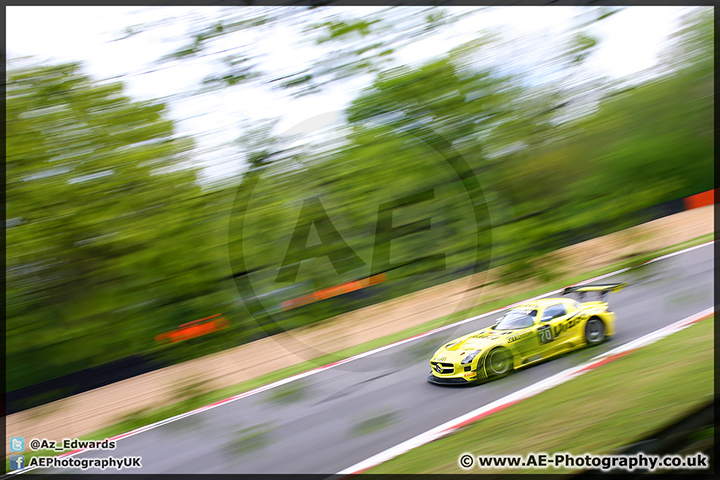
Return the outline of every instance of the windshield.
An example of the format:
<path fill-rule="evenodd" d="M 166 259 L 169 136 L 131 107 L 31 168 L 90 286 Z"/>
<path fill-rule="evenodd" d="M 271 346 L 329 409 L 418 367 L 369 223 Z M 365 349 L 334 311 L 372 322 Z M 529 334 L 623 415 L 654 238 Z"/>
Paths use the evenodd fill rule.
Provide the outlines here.
<path fill-rule="evenodd" d="M 532 326 L 537 315 L 537 310 L 528 311 L 527 309 L 513 309 L 505 314 L 495 328 L 495 330 L 513 330 L 526 328 Z"/>

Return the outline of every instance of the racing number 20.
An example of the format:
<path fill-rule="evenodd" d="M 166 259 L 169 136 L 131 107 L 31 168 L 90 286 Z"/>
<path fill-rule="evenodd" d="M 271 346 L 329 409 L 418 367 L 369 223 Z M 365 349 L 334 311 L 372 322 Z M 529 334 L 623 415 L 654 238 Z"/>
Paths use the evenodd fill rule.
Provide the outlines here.
<path fill-rule="evenodd" d="M 543 325 L 537 329 L 540 344 L 544 344 L 549 343 L 553 341 L 552 331 L 550 325 Z"/>

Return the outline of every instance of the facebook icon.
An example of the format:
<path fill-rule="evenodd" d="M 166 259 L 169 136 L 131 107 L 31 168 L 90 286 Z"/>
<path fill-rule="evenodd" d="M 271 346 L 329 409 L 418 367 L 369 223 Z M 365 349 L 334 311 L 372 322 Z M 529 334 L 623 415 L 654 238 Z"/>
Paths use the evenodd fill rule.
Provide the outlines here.
<path fill-rule="evenodd" d="M 11 455 L 10 458 L 10 466 L 11 470 L 19 470 L 24 468 L 24 462 L 25 460 L 24 455 Z"/>
<path fill-rule="evenodd" d="M 11 437 L 10 440 L 10 450 L 13 452 L 20 452 L 24 451 L 24 437 Z"/>

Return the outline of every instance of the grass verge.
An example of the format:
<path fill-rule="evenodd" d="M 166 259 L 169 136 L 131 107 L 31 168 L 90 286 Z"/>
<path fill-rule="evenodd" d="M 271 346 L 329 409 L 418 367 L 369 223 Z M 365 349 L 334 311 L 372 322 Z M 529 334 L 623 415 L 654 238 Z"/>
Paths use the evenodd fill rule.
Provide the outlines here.
<path fill-rule="evenodd" d="M 280 370 L 225 388 L 184 397 L 175 403 L 153 409 L 144 409 L 127 416 L 110 426 L 81 437 L 86 440 L 100 440 L 124 433 L 253 389 L 327 364 L 381 347 L 468 317 L 488 312 L 531 297 L 591 278 L 624 268 L 638 265 L 654 258 L 713 240 L 714 234 L 707 234 L 688 241 L 655 251 L 642 254 L 583 274 L 545 283 L 541 286 L 532 290 L 479 305 L 471 309 L 448 316 L 442 317 L 406 330 L 377 339 Z M 25 452 L 26 464 L 31 457 L 58 455 L 55 451 Z"/>
<path fill-rule="evenodd" d="M 380 474 L 401 473 L 452 474 L 457 473 L 569 473 L 573 469 L 462 469 L 458 464 L 458 457 L 466 452 L 475 455 L 524 455 L 542 452 L 550 453 L 566 452 L 576 455 L 588 453 L 602 455 L 619 451 L 628 444 L 641 440 L 659 428 L 680 418 L 713 397 L 713 334 L 714 316 L 683 330 L 560 385 L 509 407 L 452 435 L 412 450 L 367 471 Z"/>

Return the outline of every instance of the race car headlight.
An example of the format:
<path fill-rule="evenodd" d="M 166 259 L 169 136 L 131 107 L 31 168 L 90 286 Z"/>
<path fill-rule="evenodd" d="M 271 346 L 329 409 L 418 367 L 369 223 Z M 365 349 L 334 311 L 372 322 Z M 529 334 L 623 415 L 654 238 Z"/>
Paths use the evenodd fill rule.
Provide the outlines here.
<path fill-rule="evenodd" d="M 461 362 L 462 365 L 471 363 L 476 356 L 482 351 L 480 350 L 476 350 L 467 355 Z"/>

